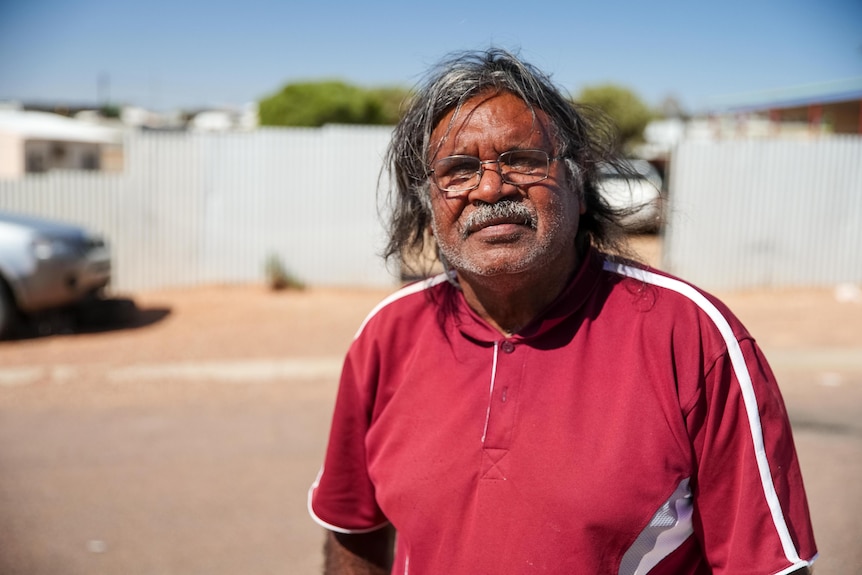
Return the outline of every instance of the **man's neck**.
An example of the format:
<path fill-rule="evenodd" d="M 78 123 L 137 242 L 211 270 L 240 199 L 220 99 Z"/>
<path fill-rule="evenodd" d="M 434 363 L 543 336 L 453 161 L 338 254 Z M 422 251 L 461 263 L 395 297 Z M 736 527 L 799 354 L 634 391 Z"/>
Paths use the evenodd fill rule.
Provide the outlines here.
<path fill-rule="evenodd" d="M 513 274 L 501 274 L 490 276 L 483 276 L 458 272 L 458 279 L 468 305 L 499 332 L 508 337 L 518 332 L 525 327 L 551 304 L 566 287 L 578 266 L 581 259 L 574 255 L 562 265 L 551 266 L 543 273 L 538 273 L 534 270 Z"/>

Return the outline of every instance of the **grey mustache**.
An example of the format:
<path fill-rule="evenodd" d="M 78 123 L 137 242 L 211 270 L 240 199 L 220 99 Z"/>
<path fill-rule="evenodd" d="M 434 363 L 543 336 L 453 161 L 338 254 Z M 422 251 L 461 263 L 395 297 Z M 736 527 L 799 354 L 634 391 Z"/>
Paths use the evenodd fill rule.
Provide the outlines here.
<path fill-rule="evenodd" d="M 477 227 L 481 227 L 490 222 L 497 220 L 505 220 L 520 221 L 536 230 L 537 224 L 535 213 L 522 203 L 509 200 L 504 200 L 492 204 L 488 203 L 481 204 L 468 216 L 463 225 L 463 230 L 462 234 L 465 238 L 470 233 L 469 231 Z"/>

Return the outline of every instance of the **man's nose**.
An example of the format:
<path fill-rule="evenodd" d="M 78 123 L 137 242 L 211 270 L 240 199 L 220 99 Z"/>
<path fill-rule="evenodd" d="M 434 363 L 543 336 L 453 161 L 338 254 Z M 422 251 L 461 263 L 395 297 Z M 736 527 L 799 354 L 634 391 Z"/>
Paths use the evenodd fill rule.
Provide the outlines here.
<path fill-rule="evenodd" d="M 517 187 L 504 181 L 502 175 L 501 167 L 498 161 L 483 161 L 480 166 L 480 179 L 479 186 L 473 190 L 470 195 L 470 201 L 479 200 L 488 203 L 493 203 L 506 196 L 517 193 Z"/>

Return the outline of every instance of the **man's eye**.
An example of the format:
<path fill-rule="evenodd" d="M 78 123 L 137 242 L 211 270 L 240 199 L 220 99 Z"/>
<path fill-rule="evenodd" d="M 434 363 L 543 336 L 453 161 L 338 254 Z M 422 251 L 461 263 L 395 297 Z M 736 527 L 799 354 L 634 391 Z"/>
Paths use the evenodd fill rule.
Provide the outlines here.
<path fill-rule="evenodd" d="M 442 182 L 447 186 L 456 186 L 468 183 L 475 178 L 475 172 L 460 172 L 462 173 L 447 174 L 441 178 Z"/>
<path fill-rule="evenodd" d="M 524 154 L 514 154 L 507 158 L 506 163 L 512 170 L 523 172 L 531 172 L 544 168 L 545 162 L 543 158 L 539 158 L 535 156 Z"/>
<path fill-rule="evenodd" d="M 442 169 L 442 175 L 446 177 L 451 177 L 455 178 L 460 177 L 470 177 L 478 171 L 478 166 L 476 162 L 471 162 L 465 160 L 449 164 Z"/>

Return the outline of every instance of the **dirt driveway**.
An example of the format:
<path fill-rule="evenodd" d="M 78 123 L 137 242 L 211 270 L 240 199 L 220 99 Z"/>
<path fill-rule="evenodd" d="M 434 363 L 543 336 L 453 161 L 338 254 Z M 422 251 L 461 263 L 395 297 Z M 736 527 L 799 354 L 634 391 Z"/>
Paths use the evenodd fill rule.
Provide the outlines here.
<path fill-rule="evenodd" d="M 306 491 L 320 464 L 341 359 L 361 319 L 389 290 L 315 289 L 303 292 L 271 292 L 260 286 L 212 287 L 133 294 L 138 314 L 135 325 L 87 333 L 60 334 L 0 343 L 0 574 L 219 574 L 318 573 L 321 532 L 306 516 Z M 794 425 L 821 550 L 818 575 L 862 573 L 862 526 L 862 347 L 862 303 L 850 287 L 838 293 L 833 289 L 719 294 L 755 334 L 780 378 Z M 645 255 L 652 258 L 654 245 L 644 244 Z"/>

